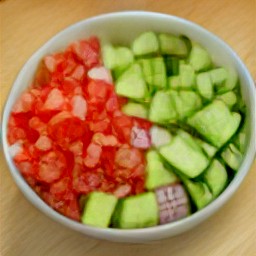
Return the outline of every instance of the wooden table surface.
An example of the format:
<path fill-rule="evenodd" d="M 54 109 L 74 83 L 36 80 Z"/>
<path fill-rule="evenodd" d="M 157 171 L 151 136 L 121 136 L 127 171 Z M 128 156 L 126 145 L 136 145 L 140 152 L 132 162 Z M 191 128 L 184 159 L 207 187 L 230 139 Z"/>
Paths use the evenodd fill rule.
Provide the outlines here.
<path fill-rule="evenodd" d="M 70 230 L 56 223 L 38 211 L 25 199 L 16 186 L 10 175 L 1 152 L 0 165 L 1 182 L 0 201 L 1 205 L 0 212 L 0 256 L 42 256 L 123 255 L 143 255 L 224 256 L 228 255 L 237 256 L 251 256 L 256 255 L 256 203 L 255 198 L 256 162 L 237 193 L 218 213 L 196 228 L 179 236 L 150 244 L 117 244 L 90 238 Z M 145 10 L 161 12 L 175 15 L 186 18 L 203 26 L 225 40 L 239 54 L 256 80 L 255 25 L 256 8 L 254 0 L 134 0 L 15 0 L 5 0 L 0 2 L 0 26 L 1 46 L 0 65 L 1 111 L 10 88 L 18 72 L 27 59 L 44 43 L 55 34 L 69 25 L 81 20 L 98 14 L 126 10 Z"/>

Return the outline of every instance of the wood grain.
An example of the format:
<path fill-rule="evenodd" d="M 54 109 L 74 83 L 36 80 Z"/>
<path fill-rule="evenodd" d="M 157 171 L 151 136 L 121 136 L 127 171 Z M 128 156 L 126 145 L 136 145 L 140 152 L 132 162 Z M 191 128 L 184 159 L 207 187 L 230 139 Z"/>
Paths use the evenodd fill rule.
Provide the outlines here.
<path fill-rule="evenodd" d="M 97 240 L 81 235 L 54 222 L 35 209 L 23 196 L 13 182 L 1 152 L 0 159 L 0 226 L 0 251 L 2 256 L 46 256 L 119 255 L 171 255 L 188 256 L 192 255 L 223 256 L 251 256 L 256 255 L 255 235 L 256 231 L 256 203 L 255 198 L 256 162 L 240 188 L 233 198 L 216 214 L 207 221 L 189 232 L 179 236 L 150 244 L 118 244 Z M 203 26 L 225 40 L 235 50 L 245 63 L 256 80 L 256 67 L 255 63 L 256 55 L 255 25 L 256 9 L 255 0 L 174 0 L 170 1 L 142 0 L 53 0 L 6 0 L 0 2 L 0 93 L 1 98 L 0 109 L 3 110 L 3 104 L 14 80 L 21 67 L 31 55 L 35 51 L 50 38 L 65 27 L 78 21 L 98 14 L 126 10 L 146 10 L 166 13 L 176 15 L 193 21 Z"/>

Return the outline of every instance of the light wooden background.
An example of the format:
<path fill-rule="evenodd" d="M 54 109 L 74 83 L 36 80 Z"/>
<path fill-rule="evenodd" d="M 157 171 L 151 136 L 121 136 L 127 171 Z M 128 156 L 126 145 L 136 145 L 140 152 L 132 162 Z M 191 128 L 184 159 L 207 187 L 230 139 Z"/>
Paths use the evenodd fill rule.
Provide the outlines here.
<path fill-rule="evenodd" d="M 256 255 L 256 163 L 236 194 L 218 213 L 196 228 L 187 233 L 177 237 L 149 244 L 132 245 L 126 244 L 119 244 L 96 240 L 76 233 L 52 221 L 37 210 L 23 197 L 10 176 L 2 154 L 0 152 L 0 233 L 0 256 L 45 256 L 120 255 L 124 256 L 133 255 L 224 256 L 251 256 Z M 0 52 L 0 92 L 1 100 L 0 109 L 1 111 L 9 90 L 19 70 L 32 53 L 50 38 L 65 27 L 80 20 L 102 13 L 124 10 L 147 10 L 161 12 L 180 16 L 196 22 L 216 34 L 230 44 L 243 60 L 256 80 L 256 67 L 255 63 L 256 55 L 255 25 L 256 9 L 255 0 L 115 0 L 5 0 L 0 2 L 0 35 L 1 39 Z"/>

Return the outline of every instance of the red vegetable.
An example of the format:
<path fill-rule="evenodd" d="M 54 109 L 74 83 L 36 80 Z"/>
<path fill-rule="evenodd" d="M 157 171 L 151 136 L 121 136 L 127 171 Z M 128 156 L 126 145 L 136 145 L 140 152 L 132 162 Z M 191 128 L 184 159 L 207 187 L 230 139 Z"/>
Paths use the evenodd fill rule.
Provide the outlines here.
<path fill-rule="evenodd" d="M 143 150 L 151 145 L 147 134 L 152 124 L 144 120 L 127 116 L 121 112 L 122 105 L 126 103 L 126 99 L 118 97 L 115 93 L 110 74 L 101 64 L 100 53 L 100 45 L 96 36 L 92 38 L 72 43 L 65 52 L 45 56 L 38 69 L 31 87 L 21 95 L 14 106 L 9 120 L 8 139 L 11 146 L 10 151 L 18 168 L 28 183 L 49 205 L 62 214 L 75 220 L 79 220 L 82 209 L 79 208 L 79 197 L 95 190 L 113 193 L 118 197 L 122 197 L 143 192 L 144 188 L 144 178 L 145 162 Z"/>

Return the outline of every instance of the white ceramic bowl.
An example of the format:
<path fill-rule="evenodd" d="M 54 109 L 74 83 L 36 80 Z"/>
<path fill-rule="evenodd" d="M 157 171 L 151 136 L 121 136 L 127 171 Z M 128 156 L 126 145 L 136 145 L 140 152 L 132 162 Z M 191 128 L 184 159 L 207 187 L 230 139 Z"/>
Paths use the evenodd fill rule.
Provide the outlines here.
<path fill-rule="evenodd" d="M 200 26 L 186 20 L 176 17 L 157 13 L 145 12 L 121 12 L 98 16 L 82 21 L 71 26 L 59 33 L 51 39 L 37 51 L 33 55 L 24 66 L 17 77 L 14 83 L 5 107 L 2 120 L 3 144 L 4 153 L 11 173 L 16 183 L 28 200 L 44 213 L 53 219 L 72 229 L 93 237 L 114 241 L 125 242 L 142 242 L 161 239 L 179 234 L 192 228 L 209 217 L 225 204 L 238 188 L 248 172 L 252 164 L 255 152 L 255 93 L 253 81 L 247 69 L 235 52 L 225 43 L 220 39 Z M 108 228 L 104 229 L 88 226 L 71 220 L 59 214 L 42 201 L 37 195 L 29 186 L 16 168 L 8 151 L 7 132 L 7 123 L 12 106 L 19 95 L 31 82 L 39 61 L 47 54 L 55 52 L 65 48 L 70 43 L 75 40 L 88 37 L 91 35 L 97 35 L 105 41 L 110 41 L 114 43 L 125 44 L 129 43 L 142 31 L 151 31 L 164 32 L 178 34 L 183 34 L 203 45 L 211 54 L 215 63 L 230 67 L 236 70 L 240 78 L 242 90 L 242 94 L 247 106 L 248 129 L 247 134 L 247 147 L 244 158 L 238 173 L 223 193 L 218 198 L 205 208 L 184 219 L 165 225 L 141 229 L 125 230 Z"/>

